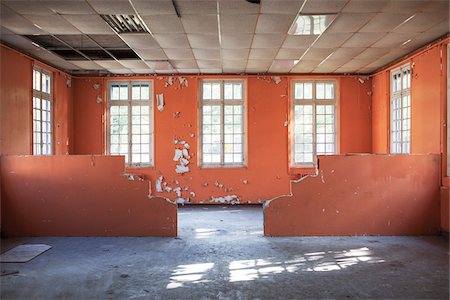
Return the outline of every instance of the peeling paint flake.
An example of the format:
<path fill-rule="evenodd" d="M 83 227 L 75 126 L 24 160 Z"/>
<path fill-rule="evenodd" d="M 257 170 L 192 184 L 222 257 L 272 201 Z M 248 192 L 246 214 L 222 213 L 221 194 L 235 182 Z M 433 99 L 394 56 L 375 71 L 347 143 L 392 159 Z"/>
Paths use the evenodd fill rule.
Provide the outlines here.
<path fill-rule="evenodd" d="M 156 95 L 157 99 L 157 108 L 161 113 L 164 109 L 164 104 L 165 106 L 164 99 L 164 95 L 162 94 L 158 94 Z"/>

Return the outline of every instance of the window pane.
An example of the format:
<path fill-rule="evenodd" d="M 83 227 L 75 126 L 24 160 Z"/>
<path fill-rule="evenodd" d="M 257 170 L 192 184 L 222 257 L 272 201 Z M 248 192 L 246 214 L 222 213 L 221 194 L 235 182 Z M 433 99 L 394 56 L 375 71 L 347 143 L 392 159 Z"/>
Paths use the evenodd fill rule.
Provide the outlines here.
<path fill-rule="evenodd" d="M 295 99 L 304 99 L 303 83 L 295 83 Z"/>
<path fill-rule="evenodd" d="M 208 99 L 206 100 L 212 99 L 211 96 L 212 92 L 211 87 L 211 83 L 203 83 L 203 99 Z"/>
<path fill-rule="evenodd" d="M 119 98 L 119 85 L 112 85 L 111 88 L 111 100 L 119 100 L 120 96 Z"/>
<path fill-rule="evenodd" d="M 313 84 L 311 83 L 304 83 L 304 99 L 312 99 Z"/>
<path fill-rule="evenodd" d="M 234 83 L 233 88 L 233 93 L 234 99 L 242 99 L 242 84 L 240 83 Z"/>
<path fill-rule="evenodd" d="M 212 99 L 216 100 L 221 99 L 220 90 L 220 88 L 221 84 L 219 83 L 213 83 L 212 86 Z"/>
<path fill-rule="evenodd" d="M 225 83 L 224 88 L 224 97 L 226 100 L 233 99 L 233 84 L 231 83 Z"/>

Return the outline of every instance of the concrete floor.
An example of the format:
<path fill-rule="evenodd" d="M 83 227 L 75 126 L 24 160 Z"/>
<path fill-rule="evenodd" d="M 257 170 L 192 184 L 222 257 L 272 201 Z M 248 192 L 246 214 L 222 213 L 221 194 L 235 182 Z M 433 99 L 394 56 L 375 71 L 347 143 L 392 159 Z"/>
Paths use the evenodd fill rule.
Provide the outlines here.
<path fill-rule="evenodd" d="M 422 298 L 449 299 L 449 241 L 441 237 L 317 237 L 271 238 L 262 236 L 262 211 L 260 207 L 212 207 L 198 206 L 179 208 L 179 238 L 30 238 L 2 240 L 2 252 L 21 243 L 45 243 L 54 247 L 30 262 L 21 264 L 1 264 L 1 270 L 20 271 L 15 275 L 1 276 L 0 299 L 121 299 L 130 298 L 153 299 L 239 299 L 258 298 L 262 299 L 337 298 L 400 298 L 405 299 Z"/>

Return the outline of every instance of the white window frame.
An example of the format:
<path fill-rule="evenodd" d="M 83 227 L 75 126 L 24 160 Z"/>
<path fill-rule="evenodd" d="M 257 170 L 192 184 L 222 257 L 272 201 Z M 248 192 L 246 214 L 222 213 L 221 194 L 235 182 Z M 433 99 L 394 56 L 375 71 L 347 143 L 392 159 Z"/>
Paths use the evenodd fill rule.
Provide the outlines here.
<path fill-rule="evenodd" d="M 110 149 L 111 145 L 111 117 L 110 110 L 112 106 L 128 106 L 128 162 L 126 162 L 126 166 L 132 168 L 145 168 L 154 166 L 154 92 L 154 84 L 153 80 L 116 80 L 107 82 L 107 97 L 106 128 L 107 135 L 106 139 L 107 143 L 106 150 L 106 155 L 111 155 Z M 149 163 L 133 163 L 132 160 L 132 124 L 132 106 L 146 106 L 149 105 L 149 142 L 150 154 Z M 132 88 L 133 84 L 149 84 L 149 100 L 132 100 Z M 111 87 L 114 85 L 123 85 L 127 83 L 128 89 L 128 100 L 111 100 Z"/>
<path fill-rule="evenodd" d="M 399 67 L 395 69 L 390 71 L 390 154 L 409 154 L 411 151 L 411 95 L 410 91 L 411 89 L 411 70 L 409 63 Z M 394 120 L 394 115 L 395 105 L 394 101 L 399 98 L 400 100 L 400 108 L 396 108 L 400 110 L 400 120 Z M 394 92 L 394 75 L 400 75 L 400 90 Z M 404 75 L 404 71 L 409 71 L 409 82 L 406 88 L 403 87 Z M 403 121 L 407 121 L 405 120 L 409 120 L 409 129 L 404 129 Z M 403 132 L 409 132 L 409 141 L 405 140 L 404 141 Z M 405 106 L 403 99 L 405 97 L 409 97 L 409 105 Z M 394 141 L 394 135 L 399 132 L 399 142 Z M 404 119 L 403 111 L 407 108 L 407 113 L 409 117 Z M 397 150 L 394 144 L 396 143 L 400 143 L 400 151 Z M 395 121 L 399 122 L 399 128 L 395 129 L 394 122 Z M 403 149 L 406 144 L 407 146 L 407 150 Z"/>
<path fill-rule="evenodd" d="M 338 153 L 338 113 L 339 93 L 337 80 L 331 79 L 291 79 L 290 95 L 290 138 L 290 164 L 292 168 L 313 168 L 317 166 L 317 155 L 332 155 Z M 312 135 L 313 139 L 312 143 L 313 149 L 313 162 L 295 162 L 295 105 L 311 105 L 313 111 L 312 118 L 313 130 Z M 333 110 L 334 120 L 333 124 L 334 126 L 334 138 L 333 142 L 334 146 L 334 152 L 329 154 L 317 154 L 317 126 L 316 119 L 317 115 L 316 106 L 319 105 L 333 105 L 334 111 Z M 334 90 L 334 99 L 316 99 L 316 83 L 332 83 Z M 312 83 L 312 99 L 295 99 L 295 87 L 296 83 Z"/>
<path fill-rule="evenodd" d="M 54 137 L 53 114 L 54 110 L 53 95 L 53 73 L 39 66 L 35 65 L 33 68 L 33 79 L 32 116 L 33 121 L 32 128 L 32 151 L 33 155 L 53 155 L 54 151 L 54 143 L 53 141 Z M 49 101 L 50 108 L 49 112 L 50 112 L 49 120 L 44 121 L 43 108 L 43 101 Z M 50 83 L 49 93 L 43 91 L 43 76 L 45 75 L 50 77 Z M 35 76 L 35 72 L 39 73 L 40 80 L 39 83 L 39 87 L 36 88 Z M 50 123 L 50 127 L 47 132 L 44 132 L 43 127 L 44 123 Z M 44 143 L 43 134 L 46 133 L 50 135 L 50 139 L 46 138 L 48 142 Z M 44 151 L 45 145 L 49 145 L 49 152 Z M 35 99 L 39 100 L 39 108 L 36 107 L 36 103 Z M 40 153 L 36 153 L 36 147 L 40 147 Z M 37 123 L 39 123 L 40 130 L 36 130 Z M 39 136 L 39 142 L 36 142 L 36 136 Z M 38 113 L 39 119 L 35 119 Z"/>
<path fill-rule="evenodd" d="M 247 111 L 246 107 L 247 102 L 246 83 L 246 79 L 199 79 L 198 106 L 198 141 L 199 139 L 198 148 L 198 166 L 201 168 L 242 168 L 247 166 Z M 224 109 L 225 105 L 235 105 L 237 104 L 242 105 L 242 163 L 225 163 L 224 156 L 224 134 L 225 136 L 224 129 L 225 125 L 224 122 Z M 221 163 L 203 163 L 203 105 L 220 105 L 220 112 L 221 138 L 220 142 L 221 146 Z M 242 89 L 242 99 L 240 100 L 232 99 L 234 100 L 225 100 L 224 93 L 224 87 L 225 83 L 241 83 Z M 203 100 L 203 83 L 220 83 L 220 99 L 214 100 Z"/>

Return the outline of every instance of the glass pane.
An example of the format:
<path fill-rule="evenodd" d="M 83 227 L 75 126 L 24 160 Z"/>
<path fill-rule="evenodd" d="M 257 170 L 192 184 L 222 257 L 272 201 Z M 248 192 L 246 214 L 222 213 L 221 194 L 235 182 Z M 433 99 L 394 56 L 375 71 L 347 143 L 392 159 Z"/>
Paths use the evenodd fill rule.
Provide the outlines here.
<path fill-rule="evenodd" d="M 141 100 L 149 100 L 150 98 L 150 89 L 149 85 L 145 84 L 143 85 L 141 85 Z"/>
<path fill-rule="evenodd" d="M 312 99 L 312 85 L 314 84 L 310 83 L 304 83 L 304 99 Z"/>
<path fill-rule="evenodd" d="M 119 96 L 120 100 L 128 100 L 128 85 L 120 85 Z"/>
<path fill-rule="evenodd" d="M 323 83 L 316 83 L 316 99 L 325 99 L 325 84 Z"/>
<path fill-rule="evenodd" d="M 242 84 L 240 83 L 235 83 L 233 86 L 234 92 L 233 90 L 233 95 L 234 99 L 242 99 Z"/>
<path fill-rule="evenodd" d="M 233 99 L 233 84 L 231 83 L 225 83 L 224 86 L 224 97 L 226 100 Z"/>
<path fill-rule="evenodd" d="M 221 99 L 220 90 L 221 84 L 219 83 L 213 83 L 212 86 L 212 99 L 217 100 L 217 99 Z"/>
<path fill-rule="evenodd" d="M 330 83 L 327 83 L 325 86 L 325 98 L 328 99 L 334 99 L 334 84 Z"/>
<path fill-rule="evenodd" d="M 207 100 L 211 99 L 211 83 L 203 83 L 203 99 L 207 99 Z"/>
<path fill-rule="evenodd" d="M 112 85 L 111 88 L 111 100 L 119 100 L 119 85 Z"/>
<path fill-rule="evenodd" d="M 295 99 L 302 99 L 304 98 L 303 83 L 296 83 L 295 86 Z"/>
<path fill-rule="evenodd" d="M 132 88 L 132 100 L 139 100 L 141 99 L 140 90 L 140 85 L 133 85 Z"/>

